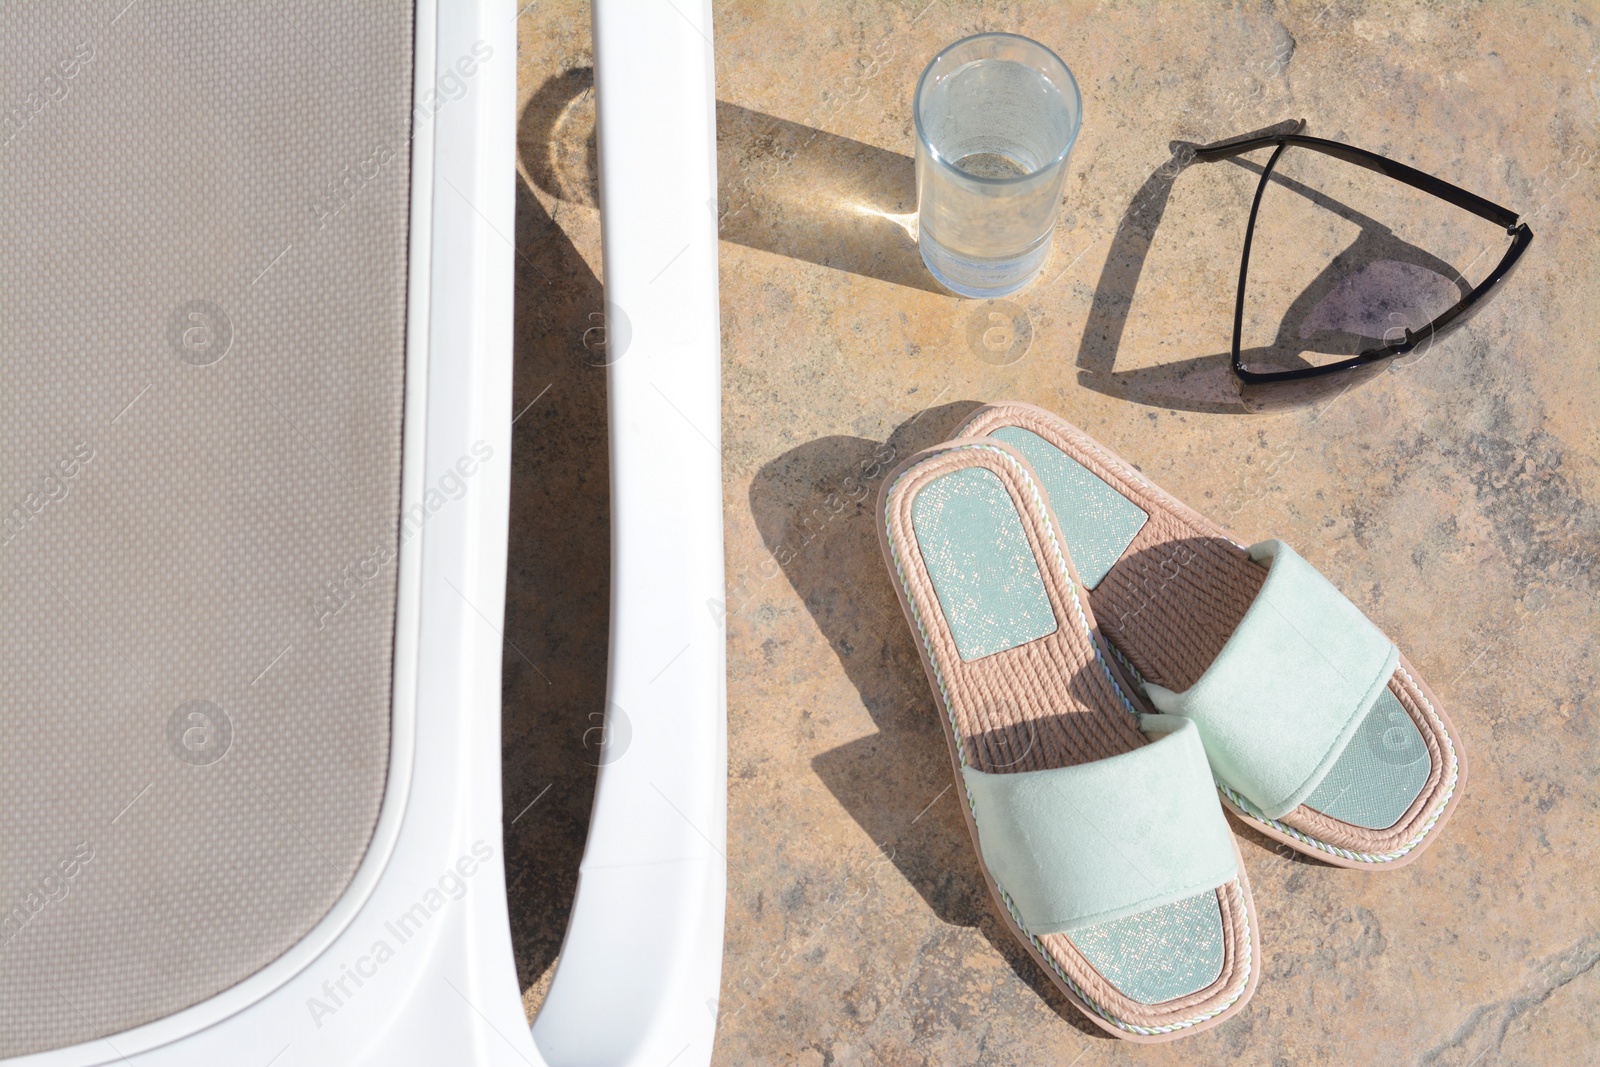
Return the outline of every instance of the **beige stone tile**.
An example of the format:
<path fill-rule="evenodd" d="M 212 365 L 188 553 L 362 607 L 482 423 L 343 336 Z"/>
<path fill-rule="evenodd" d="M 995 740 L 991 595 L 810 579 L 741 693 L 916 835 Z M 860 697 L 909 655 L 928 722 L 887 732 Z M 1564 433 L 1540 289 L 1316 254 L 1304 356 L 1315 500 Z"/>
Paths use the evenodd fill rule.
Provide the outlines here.
<path fill-rule="evenodd" d="M 717 1059 L 720 1064 L 1353 1063 L 1578 1063 L 1592 1060 L 1600 932 L 1596 579 L 1600 540 L 1600 223 L 1600 38 L 1586 4 L 1167 4 L 751 3 L 717 5 L 730 755 L 728 923 Z M 1018 398 L 1056 409 L 1245 538 L 1281 536 L 1299 548 L 1404 647 L 1447 705 L 1466 742 L 1471 774 L 1458 812 L 1438 845 L 1404 870 L 1369 876 L 1282 856 L 1252 836 L 1243 846 L 1263 925 L 1264 980 L 1249 1009 L 1225 1027 L 1174 1045 L 1138 1049 L 1104 1039 L 1052 990 L 1002 928 L 976 871 L 933 704 L 875 543 L 872 506 L 885 467 L 946 434 L 977 402 Z M 600 306 L 598 217 L 590 188 L 587 6 L 561 1 L 533 6 L 521 21 L 523 195 L 519 211 L 518 406 L 551 388 L 517 427 L 509 635 L 550 680 L 507 651 L 507 819 L 549 781 L 552 791 L 507 834 L 513 930 L 530 1012 L 560 941 L 594 781 L 582 741 L 603 703 L 606 557 L 603 378 L 583 344 Z M 1311 131 L 1391 155 L 1525 213 L 1537 237 L 1513 280 L 1471 324 L 1418 361 L 1315 408 L 1266 417 L 1238 413 L 1225 363 L 1249 177 L 1220 164 L 1184 171 L 1161 196 L 1169 141 L 1207 141 L 1302 116 Z M 1051 44 L 1078 73 L 1086 104 L 1051 265 L 1029 289 L 995 306 L 937 292 L 896 215 L 915 212 L 909 96 L 922 66 L 944 43 L 982 29 L 1012 29 Z"/>

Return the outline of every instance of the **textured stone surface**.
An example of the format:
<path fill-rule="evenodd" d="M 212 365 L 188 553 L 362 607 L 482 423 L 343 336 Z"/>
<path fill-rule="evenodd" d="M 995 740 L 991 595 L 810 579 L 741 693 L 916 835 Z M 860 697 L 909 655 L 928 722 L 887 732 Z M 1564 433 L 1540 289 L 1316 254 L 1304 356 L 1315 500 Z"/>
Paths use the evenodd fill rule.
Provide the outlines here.
<path fill-rule="evenodd" d="M 720 1064 L 1352 1063 L 1529 1064 L 1597 1062 L 1600 942 L 1596 562 L 1600 549 L 1600 240 L 1600 34 L 1588 4 L 1324 4 L 768 4 L 717 5 L 730 745 L 728 926 L 717 1059 Z M 1172 1046 L 1137 1048 L 1105 1039 L 1056 994 L 1003 929 L 978 875 L 929 692 L 877 549 L 871 512 L 880 477 L 899 457 L 942 438 L 977 402 L 1027 399 L 1061 412 L 1245 538 L 1282 536 L 1320 568 L 1406 649 L 1455 718 L 1471 760 L 1465 798 L 1442 840 L 1409 868 L 1378 875 L 1324 868 L 1247 834 L 1243 847 L 1263 926 L 1264 976 L 1252 1005 L 1229 1025 Z M 530 1013 L 537 1008 L 569 906 L 594 775 L 583 735 L 602 706 L 607 577 L 603 378 L 584 342 L 601 306 L 586 5 L 554 1 L 522 15 L 517 406 L 540 399 L 516 424 L 509 637 L 506 723 L 507 821 L 550 783 L 550 790 L 507 831 L 514 935 Z M 1303 116 L 1312 134 L 1350 141 L 1458 183 L 1524 214 L 1537 238 L 1511 282 L 1471 324 L 1410 365 L 1306 409 L 1268 416 L 1240 412 L 1225 363 L 1249 177 L 1222 164 L 1171 175 L 1169 142 L 1214 140 Z M 914 210 L 910 95 L 921 66 L 948 41 L 982 29 L 1012 29 L 1052 45 L 1078 73 L 1086 107 L 1051 263 L 1031 287 L 998 305 L 950 297 L 927 279 L 905 226 Z M 1473 275 L 1465 239 L 1436 253 Z"/>

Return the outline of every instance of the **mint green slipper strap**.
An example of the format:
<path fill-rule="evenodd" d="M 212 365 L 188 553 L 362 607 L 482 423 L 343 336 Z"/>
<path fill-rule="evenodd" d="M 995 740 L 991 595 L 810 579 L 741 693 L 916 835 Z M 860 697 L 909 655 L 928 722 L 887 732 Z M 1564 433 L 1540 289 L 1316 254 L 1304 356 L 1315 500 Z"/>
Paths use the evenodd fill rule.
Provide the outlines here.
<path fill-rule="evenodd" d="M 1142 716 L 1142 729 L 1160 735 L 1148 745 L 1098 761 L 1041 771 L 993 774 L 962 767 L 985 866 L 1012 902 L 1025 928 L 1034 935 L 1060 933 L 1130 916 L 1210 890 L 1237 878 L 1237 859 L 1197 728 L 1189 720 L 1163 715 Z"/>
<path fill-rule="evenodd" d="M 1159 710 L 1195 721 L 1215 774 L 1271 818 L 1279 818 L 1304 802 L 1333 767 L 1398 666 L 1398 649 L 1319 572 L 1281 541 L 1271 540 L 1250 547 L 1251 559 L 1268 562 L 1268 573 L 1261 590 L 1216 659 L 1190 688 L 1180 694 L 1146 682 L 1145 691 Z"/>

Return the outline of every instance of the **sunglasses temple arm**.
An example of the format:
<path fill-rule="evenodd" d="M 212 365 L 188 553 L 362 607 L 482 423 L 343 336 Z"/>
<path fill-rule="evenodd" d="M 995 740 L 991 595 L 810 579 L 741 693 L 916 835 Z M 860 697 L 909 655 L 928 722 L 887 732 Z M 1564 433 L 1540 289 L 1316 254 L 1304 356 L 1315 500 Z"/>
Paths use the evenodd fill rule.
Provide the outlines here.
<path fill-rule="evenodd" d="M 1284 137 L 1300 134 L 1306 127 L 1306 119 L 1287 120 L 1261 131 L 1193 147 L 1193 158 L 1195 162 L 1211 162 L 1231 158 L 1264 147 L 1279 143 Z"/>
<path fill-rule="evenodd" d="M 1517 214 L 1480 196 L 1428 174 L 1374 153 L 1329 140 L 1289 134 L 1219 142 L 1195 149 L 1194 161 L 1198 163 L 1220 161 L 1273 145 L 1293 145 L 1320 152 L 1409 185 L 1506 228 L 1508 233 L 1513 232 L 1518 222 Z"/>
<path fill-rule="evenodd" d="M 1506 228 L 1508 233 L 1517 225 L 1518 217 L 1516 213 L 1453 184 L 1382 156 L 1336 142 L 1322 141 L 1306 146 L 1409 185 Z M 1305 142 L 1319 139 L 1306 138 Z"/>

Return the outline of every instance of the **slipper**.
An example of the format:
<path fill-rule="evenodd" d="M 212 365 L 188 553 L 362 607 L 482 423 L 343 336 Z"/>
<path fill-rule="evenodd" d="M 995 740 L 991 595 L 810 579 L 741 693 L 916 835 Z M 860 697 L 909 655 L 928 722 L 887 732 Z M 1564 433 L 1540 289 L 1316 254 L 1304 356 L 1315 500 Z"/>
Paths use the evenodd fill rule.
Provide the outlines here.
<path fill-rule="evenodd" d="M 982 408 L 960 430 L 962 437 L 985 437 L 1007 443 L 1026 458 L 1044 489 L 1115 659 L 1158 709 L 1197 722 L 1225 804 L 1254 830 L 1332 865 L 1367 870 L 1399 868 L 1436 841 L 1460 796 L 1467 769 L 1458 733 L 1409 660 L 1329 582 L 1280 540 L 1249 546 L 1153 484 L 1129 464 L 1050 411 L 1010 401 Z"/>
<path fill-rule="evenodd" d="M 908 458 L 880 490 L 880 540 L 936 698 L 984 877 L 1008 926 L 1058 988 L 1093 1021 L 1117 1037 L 1144 1042 L 1169 1040 L 1216 1025 L 1239 1011 L 1252 994 L 1261 971 L 1258 926 L 1246 876 L 1215 790 L 1197 727 L 1186 718 L 1138 714 L 1113 674 L 1040 490 L 1024 459 L 1001 443 L 979 440 L 950 442 Z"/>

